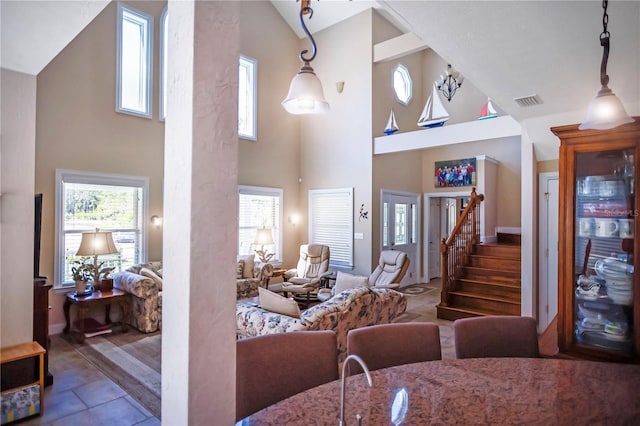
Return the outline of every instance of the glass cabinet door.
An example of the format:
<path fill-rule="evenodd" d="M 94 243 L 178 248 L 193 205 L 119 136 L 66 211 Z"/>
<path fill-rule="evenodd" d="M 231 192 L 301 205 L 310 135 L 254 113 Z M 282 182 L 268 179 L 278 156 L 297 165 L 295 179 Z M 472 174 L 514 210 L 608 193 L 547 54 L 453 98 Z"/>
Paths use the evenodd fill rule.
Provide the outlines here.
<path fill-rule="evenodd" d="M 573 322 L 576 342 L 580 345 L 635 358 L 633 323 L 633 292 L 634 276 L 633 243 L 635 223 L 635 183 L 634 149 L 605 151 L 576 153 L 574 240 L 575 256 L 573 268 L 575 279 L 574 313 Z"/>

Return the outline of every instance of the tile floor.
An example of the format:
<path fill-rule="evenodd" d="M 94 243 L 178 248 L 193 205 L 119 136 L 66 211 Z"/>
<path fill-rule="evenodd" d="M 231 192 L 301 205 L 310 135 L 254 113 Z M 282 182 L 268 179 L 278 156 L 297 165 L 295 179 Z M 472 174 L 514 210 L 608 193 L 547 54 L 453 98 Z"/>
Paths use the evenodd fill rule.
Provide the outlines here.
<path fill-rule="evenodd" d="M 143 426 L 160 425 L 160 421 L 156 418 L 118 386 L 98 370 L 75 350 L 72 345 L 59 335 L 53 335 L 51 339 L 49 358 L 49 369 L 54 377 L 54 384 L 45 389 L 44 415 L 20 422 L 19 425 L 53 425 L 130 426 L 134 425 Z M 407 295 L 408 303 L 407 312 L 398 320 L 402 322 L 421 321 L 436 322 L 440 327 L 443 358 L 454 358 L 453 335 L 452 322 L 436 319 L 435 305 L 440 301 L 439 280 L 434 280 L 427 285 L 437 288 L 426 293 L 415 295 Z"/>

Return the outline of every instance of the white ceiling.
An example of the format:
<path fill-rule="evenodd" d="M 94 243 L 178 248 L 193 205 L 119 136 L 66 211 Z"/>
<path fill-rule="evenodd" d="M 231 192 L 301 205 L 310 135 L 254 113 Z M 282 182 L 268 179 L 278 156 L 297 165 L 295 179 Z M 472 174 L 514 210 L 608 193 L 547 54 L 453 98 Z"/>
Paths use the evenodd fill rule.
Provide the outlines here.
<path fill-rule="evenodd" d="M 599 71 L 602 49 L 599 44 L 599 35 L 602 30 L 602 10 L 600 1 L 483 1 L 313 0 L 314 17 L 307 24 L 311 32 L 316 32 L 372 7 L 404 32 L 412 31 L 484 93 L 492 98 L 497 106 L 524 125 L 529 138 L 536 144 L 550 143 L 550 152 L 538 147 L 538 159 L 557 158 L 557 140 L 548 130 L 549 126 L 581 121 L 588 103 L 600 88 Z M 2 39 L 1 67 L 35 75 L 61 50 L 108 4 L 108 0 L 80 1 L 21 1 L 1 0 L 0 7 Z M 609 4 L 609 30 L 611 34 L 611 52 L 607 69 L 611 79 L 609 86 L 621 99 L 630 114 L 640 115 L 640 1 L 611 0 Z M 272 0 L 272 4 L 300 37 L 304 37 L 299 22 L 299 3 L 293 0 Z M 541 105 L 526 108 L 518 106 L 513 98 L 537 94 L 542 101 Z"/>

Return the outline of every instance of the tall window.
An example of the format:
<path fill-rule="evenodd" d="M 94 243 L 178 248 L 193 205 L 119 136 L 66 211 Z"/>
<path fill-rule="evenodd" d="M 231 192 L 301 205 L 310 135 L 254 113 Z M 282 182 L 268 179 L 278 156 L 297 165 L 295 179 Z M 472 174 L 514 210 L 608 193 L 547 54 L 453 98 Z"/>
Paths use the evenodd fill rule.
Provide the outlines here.
<path fill-rule="evenodd" d="M 118 2 L 117 34 L 116 111 L 148 118 L 152 117 L 151 102 L 152 97 L 153 39 L 153 17 L 122 4 Z"/>
<path fill-rule="evenodd" d="M 257 139 L 256 121 L 257 111 L 257 60 L 242 56 L 240 57 L 239 72 L 238 123 L 238 133 L 241 138 L 253 140 Z"/>
<path fill-rule="evenodd" d="M 271 253 L 275 253 L 274 260 L 282 260 L 282 208 L 283 190 L 278 188 L 274 188 L 247 186 L 239 186 L 239 218 L 238 253 L 240 255 L 253 254 L 256 249 L 263 249 Z M 255 244 L 256 230 L 262 228 L 268 228 L 272 230 L 274 244 L 262 247 Z"/>
<path fill-rule="evenodd" d="M 55 289 L 74 285 L 71 275 L 71 267 L 81 240 L 82 232 L 90 232 L 98 229 L 102 231 L 111 231 L 119 254 L 101 256 L 99 262 L 105 262 L 104 267 L 114 267 L 118 271 L 146 260 L 147 227 L 145 219 L 148 209 L 148 178 L 131 176 L 100 174 L 67 170 L 56 170 L 56 222 Z"/>
<path fill-rule="evenodd" d="M 160 65 L 159 78 L 160 82 L 159 101 L 159 117 L 160 121 L 164 121 L 166 117 L 166 105 L 167 87 L 168 65 L 168 6 L 165 6 L 160 19 L 160 43 L 161 41 L 159 61 Z"/>
<path fill-rule="evenodd" d="M 309 190 L 309 242 L 315 244 L 321 244 L 330 246 L 330 264 L 336 266 L 353 267 L 353 188 L 341 188 L 343 189 Z"/>

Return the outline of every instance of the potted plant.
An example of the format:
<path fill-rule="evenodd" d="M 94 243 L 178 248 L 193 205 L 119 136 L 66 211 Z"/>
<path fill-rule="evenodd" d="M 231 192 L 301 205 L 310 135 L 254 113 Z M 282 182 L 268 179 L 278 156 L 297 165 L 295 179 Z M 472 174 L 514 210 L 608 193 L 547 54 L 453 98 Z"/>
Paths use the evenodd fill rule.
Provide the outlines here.
<path fill-rule="evenodd" d="M 73 261 L 74 266 L 71 267 L 72 277 L 75 282 L 77 294 L 85 293 L 87 289 L 87 283 L 91 276 L 91 267 L 87 264 L 86 264 L 84 259 L 77 259 Z"/>

